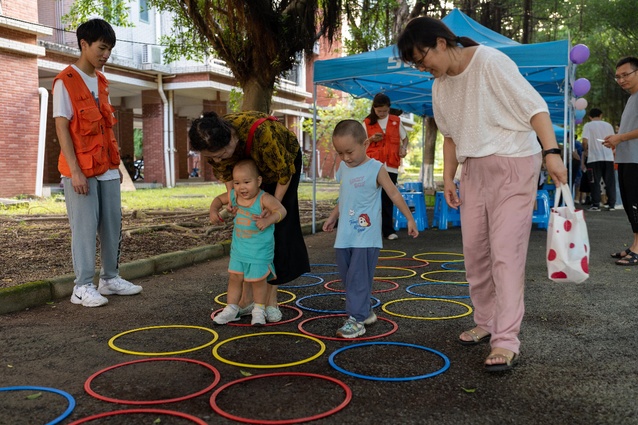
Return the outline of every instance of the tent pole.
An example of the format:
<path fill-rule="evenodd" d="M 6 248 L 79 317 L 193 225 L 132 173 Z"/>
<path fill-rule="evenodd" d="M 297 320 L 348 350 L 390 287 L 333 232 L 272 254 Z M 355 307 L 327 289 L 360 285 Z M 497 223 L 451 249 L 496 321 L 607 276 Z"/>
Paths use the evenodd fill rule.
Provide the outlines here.
<path fill-rule="evenodd" d="M 316 150 L 317 128 L 317 86 L 316 82 L 313 86 L 313 132 L 312 147 L 313 145 L 311 162 L 313 186 L 312 193 L 312 235 L 317 231 L 315 229 L 316 225 L 316 160 Z"/>

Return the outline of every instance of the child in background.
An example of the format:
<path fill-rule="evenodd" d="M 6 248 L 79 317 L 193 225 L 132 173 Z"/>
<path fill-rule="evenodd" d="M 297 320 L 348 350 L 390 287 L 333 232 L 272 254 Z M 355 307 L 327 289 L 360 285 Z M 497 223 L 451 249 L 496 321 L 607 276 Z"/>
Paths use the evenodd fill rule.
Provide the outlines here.
<path fill-rule="evenodd" d="M 366 151 L 370 142 L 361 124 L 354 120 L 342 120 L 335 128 L 333 134 L 333 144 L 342 161 L 336 173 L 336 179 L 340 183 L 339 202 L 322 227 L 325 232 L 333 232 L 340 216 L 335 244 L 337 265 L 346 293 L 346 311 L 349 317 L 341 328 L 337 329 L 337 336 L 345 338 L 355 338 L 366 333 L 365 325 L 376 323 L 377 317 L 370 307 L 370 300 L 374 275 L 382 242 L 381 219 L 381 189 L 385 190 L 391 200 L 407 218 L 408 234 L 414 237 L 419 236 L 416 224 L 409 208 L 388 174 L 382 163 L 367 156 Z"/>
<path fill-rule="evenodd" d="M 231 246 L 229 269 L 229 278 L 227 298 L 227 306 L 213 318 L 214 323 L 221 325 L 240 319 L 239 304 L 243 281 L 252 283 L 255 303 L 252 312 L 251 325 L 261 326 L 266 324 L 267 281 L 276 278 L 273 261 L 274 257 L 274 224 L 280 222 L 286 215 L 286 210 L 276 198 L 260 189 L 262 179 L 253 160 L 247 159 L 238 162 L 233 169 L 233 188 L 230 193 L 231 208 L 236 210 Z M 215 224 L 223 221 L 220 215 L 220 210 L 229 197 L 225 192 L 213 200 L 210 211 L 210 221 Z"/>

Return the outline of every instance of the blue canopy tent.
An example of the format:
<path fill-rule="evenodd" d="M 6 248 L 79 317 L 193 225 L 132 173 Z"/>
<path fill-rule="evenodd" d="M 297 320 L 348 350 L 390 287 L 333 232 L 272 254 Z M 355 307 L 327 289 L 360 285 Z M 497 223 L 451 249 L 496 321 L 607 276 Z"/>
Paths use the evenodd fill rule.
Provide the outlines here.
<path fill-rule="evenodd" d="M 431 95 L 434 78 L 430 73 L 421 72 L 404 63 L 397 57 L 395 45 L 378 50 L 350 56 L 318 61 L 314 63 L 315 115 L 316 122 L 316 110 L 317 84 L 348 93 L 355 97 L 372 99 L 379 91 L 387 94 L 392 100 L 393 107 L 422 116 L 433 116 Z M 568 109 L 569 82 L 573 73 L 569 59 L 570 44 L 569 40 L 523 45 L 483 26 L 456 8 L 441 20 L 458 36 L 466 36 L 481 44 L 498 49 L 510 57 L 517 65 L 521 73 L 541 95 L 547 103 L 552 121 L 565 127 L 571 118 Z M 313 172 L 316 173 L 316 164 L 313 151 Z"/>

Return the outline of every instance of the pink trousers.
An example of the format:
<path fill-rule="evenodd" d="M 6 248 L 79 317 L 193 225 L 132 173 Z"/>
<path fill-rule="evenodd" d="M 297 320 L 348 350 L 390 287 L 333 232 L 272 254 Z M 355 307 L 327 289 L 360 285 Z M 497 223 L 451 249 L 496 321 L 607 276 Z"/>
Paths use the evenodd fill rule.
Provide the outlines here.
<path fill-rule="evenodd" d="M 526 259 L 531 228 L 531 221 L 542 159 L 540 154 L 518 158 L 492 156 L 477 158 L 469 158 L 464 162 L 460 183 L 462 237 L 467 280 L 474 309 L 474 318 L 476 325 L 491 333 L 491 348 L 499 347 L 518 353 L 520 345 L 518 337 L 524 312 L 524 291 Z"/>

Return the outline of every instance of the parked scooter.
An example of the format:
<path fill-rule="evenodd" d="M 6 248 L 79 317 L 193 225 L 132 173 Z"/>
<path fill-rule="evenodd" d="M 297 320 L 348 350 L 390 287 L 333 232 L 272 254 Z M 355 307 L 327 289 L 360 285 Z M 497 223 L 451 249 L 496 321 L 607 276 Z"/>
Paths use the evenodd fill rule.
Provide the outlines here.
<path fill-rule="evenodd" d="M 137 159 L 139 160 L 135 160 L 133 164 L 135 169 L 132 179 L 134 181 L 140 180 L 144 180 L 144 160 L 142 159 Z"/>

